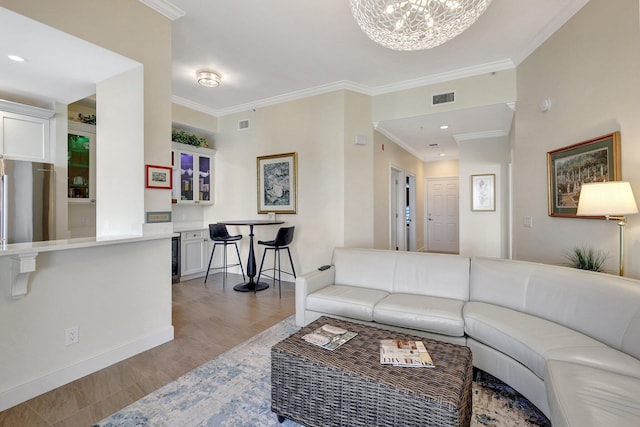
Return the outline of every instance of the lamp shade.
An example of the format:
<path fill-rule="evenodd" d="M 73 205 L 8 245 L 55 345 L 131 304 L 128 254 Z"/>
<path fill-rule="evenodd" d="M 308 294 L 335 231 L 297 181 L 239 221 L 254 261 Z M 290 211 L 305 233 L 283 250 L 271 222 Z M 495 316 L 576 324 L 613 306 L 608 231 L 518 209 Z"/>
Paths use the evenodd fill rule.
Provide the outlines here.
<path fill-rule="evenodd" d="M 635 201 L 631 187 L 629 182 L 614 181 L 604 182 L 584 184 L 581 189 L 576 216 L 621 216 L 639 213 L 638 208 Z"/>

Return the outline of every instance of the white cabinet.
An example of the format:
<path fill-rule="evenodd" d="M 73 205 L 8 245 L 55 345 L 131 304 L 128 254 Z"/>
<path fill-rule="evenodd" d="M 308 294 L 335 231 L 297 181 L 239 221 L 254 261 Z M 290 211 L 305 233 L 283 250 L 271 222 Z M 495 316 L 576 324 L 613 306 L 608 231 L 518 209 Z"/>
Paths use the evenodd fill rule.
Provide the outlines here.
<path fill-rule="evenodd" d="M 205 272 L 208 264 L 209 248 L 208 241 L 209 239 L 207 230 L 194 230 L 192 231 L 185 231 L 181 233 L 181 276 L 187 276 Z"/>
<path fill-rule="evenodd" d="M 54 115 L 53 111 L 13 103 L 5 101 L 0 101 L 0 138 L 0 154 L 8 159 L 51 163 L 51 149 L 50 118 Z"/>
<path fill-rule="evenodd" d="M 178 204 L 213 204 L 214 188 L 214 162 L 215 150 L 198 147 L 191 147 L 184 144 L 172 143 L 172 161 L 174 182 L 173 183 L 172 198 L 176 200 Z"/>
<path fill-rule="evenodd" d="M 69 203 L 95 203 L 96 195 L 96 130 L 94 125 L 77 122 L 69 121 L 68 126 L 67 156 L 68 160 L 68 199 Z"/>

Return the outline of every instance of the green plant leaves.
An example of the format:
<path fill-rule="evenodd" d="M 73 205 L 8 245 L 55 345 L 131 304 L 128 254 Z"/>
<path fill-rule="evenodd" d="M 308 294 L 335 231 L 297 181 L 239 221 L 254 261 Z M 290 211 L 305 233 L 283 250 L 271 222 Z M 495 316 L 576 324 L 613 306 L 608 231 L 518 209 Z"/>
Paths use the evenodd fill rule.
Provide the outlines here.
<path fill-rule="evenodd" d="M 594 250 L 593 248 L 579 247 L 574 247 L 565 254 L 565 258 L 567 261 L 566 265 L 574 268 L 599 272 L 603 271 L 602 267 L 607 257 L 609 255 L 601 250 Z"/>
<path fill-rule="evenodd" d="M 184 144 L 195 146 L 206 146 L 206 142 L 205 138 L 189 133 L 185 131 L 172 129 L 172 141 Z"/>

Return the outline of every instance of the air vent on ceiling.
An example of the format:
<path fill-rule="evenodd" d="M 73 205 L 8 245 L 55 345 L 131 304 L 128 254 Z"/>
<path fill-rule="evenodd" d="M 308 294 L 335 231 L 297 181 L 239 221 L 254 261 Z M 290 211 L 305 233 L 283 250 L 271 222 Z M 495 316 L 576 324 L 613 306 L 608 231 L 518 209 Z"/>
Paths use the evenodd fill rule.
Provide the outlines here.
<path fill-rule="evenodd" d="M 249 120 L 247 119 L 245 120 L 240 120 L 238 123 L 238 130 L 242 130 L 249 129 Z"/>
<path fill-rule="evenodd" d="M 445 93 L 437 94 L 432 95 L 432 105 L 437 105 L 456 102 L 455 101 L 455 91 Z"/>

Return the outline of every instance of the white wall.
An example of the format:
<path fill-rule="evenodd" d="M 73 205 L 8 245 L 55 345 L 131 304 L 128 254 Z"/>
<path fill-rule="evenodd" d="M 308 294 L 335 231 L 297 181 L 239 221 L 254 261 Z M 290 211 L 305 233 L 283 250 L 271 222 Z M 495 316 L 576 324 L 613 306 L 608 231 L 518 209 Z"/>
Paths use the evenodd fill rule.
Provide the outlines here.
<path fill-rule="evenodd" d="M 97 87 L 97 113 L 96 140 L 100 143 L 96 143 L 96 238 L 123 235 L 141 235 L 145 209 L 144 196 L 145 171 L 144 166 L 144 124 L 143 120 L 144 112 L 143 70 L 141 66 L 99 83 Z"/>
<path fill-rule="evenodd" d="M 417 116 L 427 114 L 464 109 L 481 106 L 513 102 L 516 98 L 516 69 L 511 69 L 460 79 L 374 96 L 372 107 L 373 121 L 380 121 Z M 456 99 L 455 103 L 431 106 L 431 95 L 450 91 L 456 91 Z"/>
<path fill-rule="evenodd" d="M 638 1 L 634 0 L 592 0 L 518 67 L 518 99 L 515 123 L 514 158 L 514 258 L 551 263 L 562 263 L 565 251 L 576 245 L 587 245 L 610 253 L 604 269 L 617 272 L 618 254 L 618 228 L 615 222 L 570 218 L 548 217 L 546 152 L 620 130 L 621 134 L 622 179 L 630 181 L 638 202 L 640 198 L 640 99 L 640 36 Z M 632 277 L 640 277 L 640 215 L 628 217 L 625 273 Z M 548 96 L 552 102 L 551 110 L 545 113 L 539 112 L 538 103 Z M 533 217 L 533 228 L 523 228 L 522 223 L 524 216 Z"/>
<path fill-rule="evenodd" d="M 508 241 L 509 237 L 506 233 L 509 216 L 508 184 L 509 141 L 507 137 L 475 140 L 459 141 L 460 151 L 459 168 L 460 186 L 460 254 L 466 256 L 480 256 L 504 258 L 508 255 Z M 471 175 L 496 174 L 495 193 L 496 210 L 484 212 L 471 212 Z"/>
<path fill-rule="evenodd" d="M 344 245 L 350 247 L 372 247 L 374 239 L 374 215 L 373 211 L 374 177 L 373 160 L 374 156 L 373 127 L 371 119 L 371 97 L 345 90 L 344 143 L 344 180 L 345 194 L 344 198 L 345 208 L 344 216 L 345 228 Z M 356 145 L 354 142 L 357 135 L 364 137 L 366 145 Z"/>
<path fill-rule="evenodd" d="M 425 162 L 424 166 L 425 176 L 427 178 L 457 177 L 459 176 L 459 162 L 456 158 L 455 160 L 446 160 L 429 162 Z"/>
<path fill-rule="evenodd" d="M 7 280 L 9 257 L 0 255 L 0 283 L 4 285 L 0 298 L 0 350 L 2 365 L 0 369 L 0 410 L 159 344 L 172 338 L 171 312 L 170 238 L 151 241 L 38 254 L 36 272 L 31 275 L 28 294 L 20 299 L 11 299 Z M 134 131 L 124 139 L 129 145 L 119 147 L 116 159 L 105 164 L 101 173 L 109 178 L 125 167 L 138 176 L 131 185 L 121 185 L 118 190 L 122 196 L 116 203 L 119 209 L 129 208 L 121 202 L 134 196 L 134 215 L 138 217 L 138 225 L 143 222 L 143 210 L 170 210 L 170 192 L 165 190 L 142 190 L 144 163 L 170 165 L 171 91 L 171 25 L 169 20 L 137 1 L 117 2 L 87 2 L 82 0 L 46 1 L 0 0 L 1 6 L 133 59 L 144 65 L 144 116 L 127 118 L 121 132 L 132 130 L 131 120 L 136 120 L 144 132 Z M 75 325 L 80 327 L 80 343 L 64 347 L 64 329 Z M 57 148 L 66 147 L 66 130 L 57 129 Z M 135 165 L 124 161 L 129 148 L 134 151 Z M 66 184 L 58 182 L 57 188 L 66 194 Z M 66 114 L 58 110 L 59 119 L 66 121 Z M 128 93 L 123 93 L 121 102 L 127 102 Z M 142 102 L 137 95 L 134 100 L 138 107 Z M 56 49 L 43 42 L 43 49 Z"/>
<path fill-rule="evenodd" d="M 277 218 L 286 222 L 283 226 L 297 226 L 291 250 L 297 273 L 303 273 L 330 262 L 333 248 L 345 245 L 345 131 L 344 122 L 345 96 L 343 90 L 218 118 L 218 132 L 216 139 L 215 205 L 204 210 L 204 224 L 222 220 L 267 218 L 257 214 L 257 171 L 256 158 L 260 156 L 292 152 L 298 152 L 298 205 L 296 214 L 279 214 Z M 278 226 L 255 227 L 256 239 L 274 238 Z M 230 233 L 242 233 L 245 237 L 241 244 L 241 252 L 244 261 L 248 250 L 248 227 L 230 227 Z M 238 120 L 250 120 L 250 129 L 238 130 Z M 261 257 L 262 251 L 256 248 L 256 256 Z"/>
<path fill-rule="evenodd" d="M 40 253 L 36 259 L 37 271 L 31 275 L 28 295 L 19 299 L 12 299 L 7 281 L 11 258 L 7 256 L 0 257 L 2 291 L 0 295 L 0 352 L 2 359 L 0 366 L 0 411 L 123 359 L 172 339 L 174 330 L 171 324 L 171 282 L 160 278 L 170 278 L 170 248 L 163 239 L 152 241 Z M 79 328 L 79 343 L 65 346 L 65 330 L 73 325 Z"/>

